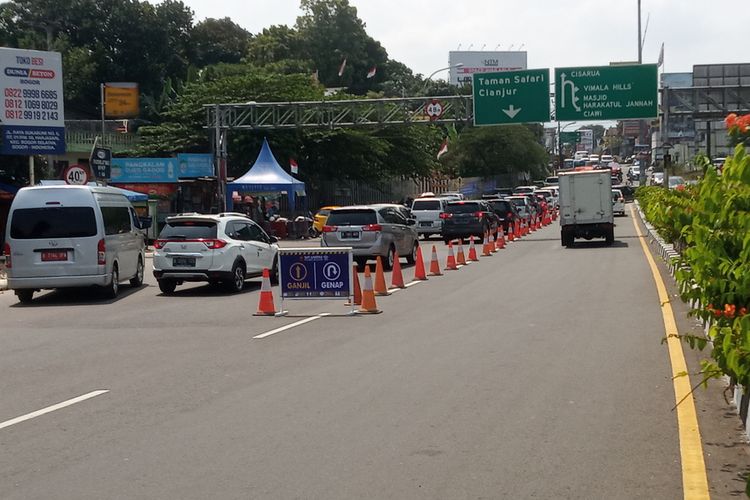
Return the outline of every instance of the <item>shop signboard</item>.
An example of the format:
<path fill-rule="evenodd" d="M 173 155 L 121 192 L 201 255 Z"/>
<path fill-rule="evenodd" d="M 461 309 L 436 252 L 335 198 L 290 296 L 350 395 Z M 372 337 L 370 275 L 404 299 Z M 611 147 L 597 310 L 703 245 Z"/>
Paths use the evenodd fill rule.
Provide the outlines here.
<path fill-rule="evenodd" d="M 65 154 L 65 147 L 62 58 L 61 53 L 10 48 L 0 48 L 0 127 L 2 131 L 0 154 L 10 155 Z"/>
<path fill-rule="evenodd" d="M 175 183 L 181 178 L 209 177 L 214 175 L 213 170 L 213 160 L 210 154 L 180 154 L 175 158 L 112 158 L 111 182 L 116 183 Z"/>

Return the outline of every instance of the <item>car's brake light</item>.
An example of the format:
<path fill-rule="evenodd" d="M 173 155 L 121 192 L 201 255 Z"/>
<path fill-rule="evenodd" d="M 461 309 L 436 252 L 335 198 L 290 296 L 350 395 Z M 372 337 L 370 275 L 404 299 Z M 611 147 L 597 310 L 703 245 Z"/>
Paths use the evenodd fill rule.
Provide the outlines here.
<path fill-rule="evenodd" d="M 165 245 L 167 242 L 167 240 L 155 240 L 153 244 L 154 248 L 157 249 L 162 249 Z"/>
<path fill-rule="evenodd" d="M 382 231 L 382 226 L 379 224 L 371 224 L 363 226 L 362 227 L 362 231 Z"/>
<path fill-rule="evenodd" d="M 479 218 L 483 217 L 483 212 L 479 211 L 473 213 L 473 216 Z"/>
<path fill-rule="evenodd" d="M 10 268 L 12 267 L 11 254 L 11 249 L 9 243 L 5 243 L 3 248 L 3 252 L 5 256 L 5 266 L 6 268 Z"/>
<path fill-rule="evenodd" d="M 97 261 L 98 265 L 106 265 L 106 247 L 104 239 L 99 239 L 97 247 Z"/>
<path fill-rule="evenodd" d="M 442 219 L 448 219 L 452 217 L 453 215 L 452 213 L 448 213 L 444 212 L 439 214 L 439 218 Z"/>
<path fill-rule="evenodd" d="M 210 249 L 219 249 L 224 247 L 228 244 L 224 241 L 219 239 L 210 239 L 206 240 L 200 240 Z"/>
<path fill-rule="evenodd" d="M 513 214 L 512 212 L 507 212 L 506 217 L 508 218 L 512 218 Z"/>
<path fill-rule="evenodd" d="M 337 226 L 333 226 L 325 225 L 323 228 L 322 232 L 326 233 L 330 232 L 334 232 L 337 230 Z"/>

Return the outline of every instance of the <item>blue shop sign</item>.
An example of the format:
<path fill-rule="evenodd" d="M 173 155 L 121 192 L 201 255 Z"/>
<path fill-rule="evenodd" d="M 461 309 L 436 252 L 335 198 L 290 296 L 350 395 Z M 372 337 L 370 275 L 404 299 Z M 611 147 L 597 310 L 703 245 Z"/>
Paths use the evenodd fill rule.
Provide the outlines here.
<path fill-rule="evenodd" d="M 178 176 L 181 178 L 188 177 L 211 177 L 215 176 L 214 168 L 213 155 L 200 153 L 179 153 L 177 156 L 177 161 L 179 165 L 179 171 Z"/>
<path fill-rule="evenodd" d="M 297 249 L 280 249 L 279 254 L 279 272 L 281 295 L 283 299 L 319 299 L 342 298 L 350 297 L 352 293 L 352 257 L 350 248 L 301 248 Z"/>
<path fill-rule="evenodd" d="M 113 158 L 112 162 L 110 183 L 176 183 L 179 178 L 188 178 L 213 176 L 213 160 L 210 154 L 180 154 L 175 158 Z"/>

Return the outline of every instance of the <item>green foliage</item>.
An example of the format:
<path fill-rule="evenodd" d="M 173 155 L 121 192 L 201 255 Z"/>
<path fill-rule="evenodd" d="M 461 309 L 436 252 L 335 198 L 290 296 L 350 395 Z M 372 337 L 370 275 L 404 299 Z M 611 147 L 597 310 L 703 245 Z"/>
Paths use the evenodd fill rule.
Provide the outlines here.
<path fill-rule="evenodd" d="M 700 184 L 683 192 L 652 187 L 639 189 L 636 194 L 647 217 L 658 230 L 668 239 L 681 242 L 683 246 L 682 259 L 689 266 L 678 270 L 677 275 L 683 299 L 700 303 L 702 308 L 693 311 L 694 315 L 712 322 L 708 336 L 712 343 L 712 361 L 704 365 L 704 374 L 710 370 L 726 374 L 745 387 L 750 387 L 750 317 L 747 313 L 750 308 L 750 157 L 740 144 L 726 163 L 722 175 L 708 167 Z"/>
<path fill-rule="evenodd" d="M 512 126 L 478 127 L 465 129 L 458 137 L 458 141 L 447 155 L 447 163 L 464 177 L 473 176 L 487 177 L 504 174 L 513 174 L 521 172 L 529 172 L 531 176 L 535 178 L 542 177 L 546 172 L 546 165 L 548 161 L 548 156 L 543 146 L 538 142 L 534 132 L 526 126 Z"/>
<path fill-rule="evenodd" d="M 247 54 L 252 35 L 229 18 L 215 19 L 209 18 L 196 24 L 193 28 L 191 34 L 191 41 L 193 45 L 194 57 L 192 63 L 199 67 L 222 63 L 239 63 Z"/>

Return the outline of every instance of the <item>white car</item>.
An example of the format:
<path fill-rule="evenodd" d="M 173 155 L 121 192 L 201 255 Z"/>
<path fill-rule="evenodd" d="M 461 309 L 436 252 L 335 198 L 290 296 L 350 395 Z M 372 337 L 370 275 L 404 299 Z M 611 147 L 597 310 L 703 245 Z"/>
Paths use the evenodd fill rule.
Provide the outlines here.
<path fill-rule="evenodd" d="M 613 213 L 618 214 L 624 216 L 625 214 L 625 202 L 623 194 L 620 189 L 612 189 Z"/>
<path fill-rule="evenodd" d="M 276 238 L 268 236 L 263 229 L 248 217 L 238 213 L 222 213 L 213 215 L 183 214 L 167 218 L 166 223 L 154 245 L 153 272 L 161 291 L 166 294 L 172 294 L 178 285 L 184 282 L 196 282 L 223 283 L 232 293 L 241 291 L 247 278 L 261 276 L 264 268 L 269 269 L 272 283 L 278 282 L 278 247 Z"/>

